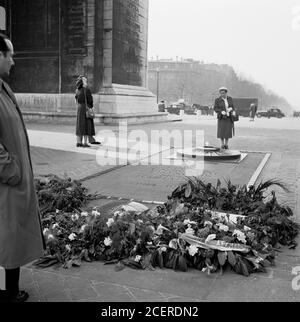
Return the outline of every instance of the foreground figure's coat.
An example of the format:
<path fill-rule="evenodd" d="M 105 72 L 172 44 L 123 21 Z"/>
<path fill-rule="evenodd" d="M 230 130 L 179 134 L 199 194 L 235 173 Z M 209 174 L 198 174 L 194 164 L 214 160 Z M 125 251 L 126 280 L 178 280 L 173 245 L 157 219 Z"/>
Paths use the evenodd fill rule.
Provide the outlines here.
<path fill-rule="evenodd" d="M 7 84 L 0 79 L 0 266 L 9 269 L 17 268 L 29 263 L 43 255 L 44 241 L 42 231 L 37 198 L 35 191 L 28 138 L 22 116 L 13 93 Z"/>

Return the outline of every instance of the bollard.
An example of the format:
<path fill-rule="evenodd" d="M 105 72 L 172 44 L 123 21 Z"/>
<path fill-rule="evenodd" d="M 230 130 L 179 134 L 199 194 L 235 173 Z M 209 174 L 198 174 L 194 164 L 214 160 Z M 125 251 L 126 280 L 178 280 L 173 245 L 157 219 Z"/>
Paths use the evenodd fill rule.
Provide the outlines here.
<path fill-rule="evenodd" d="M 185 113 L 184 110 L 180 110 L 180 117 L 183 117 Z"/>
<path fill-rule="evenodd" d="M 1 267 L 0 268 L 0 290 L 4 290 L 6 289 L 5 276 L 5 269 Z"/>
<path fill-rule="evenodd" d="M 201 117 L 202 113 L 201 110 L 197 110 L 197 117 Z"/>

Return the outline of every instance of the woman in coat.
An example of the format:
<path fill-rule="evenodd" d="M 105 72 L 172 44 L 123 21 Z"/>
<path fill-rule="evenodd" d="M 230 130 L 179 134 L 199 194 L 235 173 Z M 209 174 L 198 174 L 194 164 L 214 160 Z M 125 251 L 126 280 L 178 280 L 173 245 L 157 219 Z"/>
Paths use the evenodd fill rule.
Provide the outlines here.
<path fill-rule="evenodd" d="M 255 118 L 257 111 L 257 107 L 255 103 L 252 103 L 250 106 L 250 121 L 254 121 L 255 119 Z"/>
<path fill-rule="evenodd" d="M 215 100 L 214 110 L 218 116 L 218 125 L 217 138 L 221 140 L 221 149 L 229 149 L 229 139 L 233 138 L 234 130 L 234 123 L 232 117 L 236 114 L 232 98 L 228 96 L 228 89 L 224 87 L 219 89 L 220 97 Z"/>
<path fill-rule="evenodd" d="M 9 73 L 10 68 L 13 64 L 12 56 L 13 54 L 13 47 L 10 41 L 0 34 L 0 264 L 5 270 L 5 276 L 6 290 L 0 290 L 0 301 L 25 302 L 29 296 L 25 291 L 20 292 L 19 285 L 20 267 L 21 267 L 43 256 L 45 245 L 43 236 L 38 204 L 35 188 L 28 138 L 21 112 L 17 104 L 14 94 L 10 88 L 1 78 Z M 5 41 L 7 47 L 5 50 Z"/>
<path fill-rule="evenodd" d="M 84 76 L 79 76 L 76 83 L 76 88 L 77 86 L 75 98 L 78 106 L 77 115 L 76 135 L 77 137 L 77 147 L 89 147 L 88 142 L 89 137 L 93 137 L 95 134 L 94 120 L 86 117 L 86 111 L 88 107 L 93 107 L 93 99 L 92 94 L 88 86 L 87 78 Z"/>

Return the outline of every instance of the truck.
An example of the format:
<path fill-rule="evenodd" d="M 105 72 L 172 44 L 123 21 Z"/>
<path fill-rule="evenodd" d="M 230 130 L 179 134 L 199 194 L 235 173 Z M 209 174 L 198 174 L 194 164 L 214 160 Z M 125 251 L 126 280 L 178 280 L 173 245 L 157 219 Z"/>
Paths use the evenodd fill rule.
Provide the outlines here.
<path fill-rule="evenodd" d="M 253 102 L 257 107 L 258 109 L 258 98 L 233 98 L 233 102 L 238 114 L 241 116 L 245 117 L 249 117 L 250 113 L 250 107 Z"/>

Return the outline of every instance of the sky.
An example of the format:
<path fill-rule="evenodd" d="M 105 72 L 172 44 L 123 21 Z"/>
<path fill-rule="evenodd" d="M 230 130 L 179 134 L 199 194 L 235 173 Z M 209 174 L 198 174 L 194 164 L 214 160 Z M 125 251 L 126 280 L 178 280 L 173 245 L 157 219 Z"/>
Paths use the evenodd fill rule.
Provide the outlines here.
<path fill-rule="evenodd" d="M 257 82 L 279 95 L 287 99 L 294 109 L 300 110 L 300 86 L 299 82 L 300 72 L 300 0 L 149 0 L 149 41 L 148 54 L 149 58 L 174 58 L 178 57 L 191 58 L 209 63 L 228 64 L 234 67 L 237 73 Z"/>

